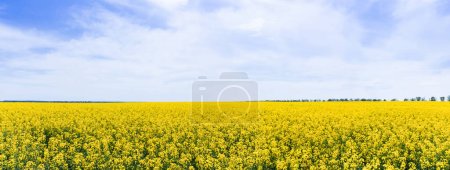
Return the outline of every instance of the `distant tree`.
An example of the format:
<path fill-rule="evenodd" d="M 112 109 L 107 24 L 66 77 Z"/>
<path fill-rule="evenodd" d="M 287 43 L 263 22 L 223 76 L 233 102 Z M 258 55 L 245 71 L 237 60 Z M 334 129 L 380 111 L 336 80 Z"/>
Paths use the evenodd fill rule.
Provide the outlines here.
<path fill-rule="evenodd" d="M 420 97 L 416 97 L 416 101 L 422 101 L 422 98 Z"/>
<path fill-rule="evenodd" d="M 391 99 L 391 101 L 397 101 L 397 99 L 393 98 L 395 99 Z"/>
<path fill-rule="evenodd" d="M 436 98 L 434 96 L 430 98 L 430 101 L 436 101 Z"/>
<path fill-rule="evenodd" d="M 450 101 L 450 94 L 447 99 L 449 99 L 446 101 Z"/>
<path fill-rule="evenodd" d="M 442 101 L 445 101 L 445 97 L 440 97 L 441 102 Z"/>
<path fill-rule="evenodd" d="M 404 101 L 409 101 L 409 99 L 405 98 Z"/>

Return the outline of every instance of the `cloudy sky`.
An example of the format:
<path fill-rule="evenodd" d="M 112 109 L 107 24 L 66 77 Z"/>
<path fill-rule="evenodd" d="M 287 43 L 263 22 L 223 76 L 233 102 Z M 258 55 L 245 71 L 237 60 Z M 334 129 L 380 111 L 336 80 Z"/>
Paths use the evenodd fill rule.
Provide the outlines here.
<path fill-rule="evenodd" d="M 353 0 L 143 0 L 41 0 L 37 1 L 23 0 L 1 0 L 0 5 L 0 100 L 100 100 L 143 101 L 190 101 L 192 82 L 199 76 L 204 75 L 214 80 L 221 72 L 236 71 L 247 72 L 250 78 L 258 82 L 260 99 L 335 98 L 354 97 L 395 98 L 422 96 L 439 96 L 450 95 L 450 3 L 446 0 L 369 0 L 365 1 Z"/>

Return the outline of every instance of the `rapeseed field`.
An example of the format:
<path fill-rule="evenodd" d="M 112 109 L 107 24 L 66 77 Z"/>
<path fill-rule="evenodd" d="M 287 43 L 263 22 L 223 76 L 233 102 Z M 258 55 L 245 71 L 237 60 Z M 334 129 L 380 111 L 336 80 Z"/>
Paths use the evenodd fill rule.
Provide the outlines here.
<path fill-rule="evenodd" d="M 226 123 L 215 120 L 211 123 L 202 123 L 191 120 L 198 115 L 192 115 L 191 103 L 156 103 L 0 103 L 0 168 L 5 169 L 184 169 L 450 169 L 450 102 L 315 102 L 307 103 L 260 102 L 257 117 L 253 113 L 250 120 L 243 115 L 238 119 L 247 120 L 243 123 L 230 121 Z"/>

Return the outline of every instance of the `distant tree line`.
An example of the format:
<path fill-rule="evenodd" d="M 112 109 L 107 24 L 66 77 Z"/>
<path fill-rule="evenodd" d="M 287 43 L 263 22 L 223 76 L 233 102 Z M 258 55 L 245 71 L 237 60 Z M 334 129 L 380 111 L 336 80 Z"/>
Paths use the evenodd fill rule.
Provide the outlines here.
<path fill-rule="evenodd" d="M 402 101 L 398 99 L 382 99 L 362 98 L 332 98 L 330 99 L 305 99 L 285 100 L 266 100 L 264 101 L 277 102 L 355 102 L 364 101 L 373 102 L 392 101 Z M 428 98 L 422 97 L 406 98 L 402 100 L 405 101 L 440 101 L 444 102 L 445 101 L 449 101 L 450 103 L 450 96 L 444 97 L 440 97 L 438 98 L 433 96 L 433 97 Z"/>

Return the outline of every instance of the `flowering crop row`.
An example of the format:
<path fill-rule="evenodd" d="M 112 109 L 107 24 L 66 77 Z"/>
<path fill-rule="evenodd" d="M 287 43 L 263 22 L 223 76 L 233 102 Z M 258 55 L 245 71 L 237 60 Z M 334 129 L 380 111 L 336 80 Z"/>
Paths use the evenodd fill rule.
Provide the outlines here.
<path fill-rule="evenodd" d="M 247 124 L 231 123 L 201 124 L 190 122 L 190 103 L 175 103 L 111 103 L 95 104 L 89 103 L 81 104 L 65 103 L 0 103 L 0 167 L 10 169 L 131 169 L 291 169 L 450 169 L 450 103 L 424 102 L 395 102 L 301 103 L 263 102 L 259 103 L 259 117 Z"/>

